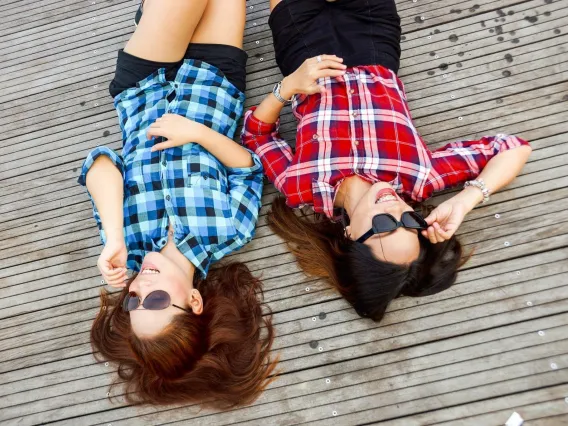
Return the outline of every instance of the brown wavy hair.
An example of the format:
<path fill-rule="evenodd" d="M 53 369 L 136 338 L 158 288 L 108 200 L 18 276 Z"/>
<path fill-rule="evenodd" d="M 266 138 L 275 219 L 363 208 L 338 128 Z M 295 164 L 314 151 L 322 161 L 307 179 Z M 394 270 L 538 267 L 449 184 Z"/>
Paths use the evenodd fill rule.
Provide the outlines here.
<path fill-rule="evenodd" d="M 352 240 L 346 237 L 343 225 L 332 221 L 324 215 L 302 210 L 295 211 L 286 205 L 285 198 L 279 196 L 273 202 L 268 218 L 269 225 L 274 232 L 286 241 L 288 247 L 295 256 L 302 270 L 308 275 L 325 279 L 350 303 L 361 317 L 368 317 L 378 322 L 382 319 L 389 304 L 392 300 L 402 295 L 417 297 L 435 294 L 448 288 L 456 282 L 458 268 L 466 262 L 469 257 L 462 257 L 462 246 L 455 236 L 443 243 L 432 244 L 419 233 L 420 251 L 419 258 L 409 265 L 401 265 L 377 259 L 367 245 Z"/>
<path fill-rule="evenodd" d="M 276 361 L 269 355 L 274 336 L 270 311 L 264 317 L 262 311 L 262 285 L 243 263 L 230 263 L 211 270 L 206 279 L 194 278 L 194 287 L 202 293 L 204 307 L 201 315 L 179 313 L 159 335 L 151 338 L 139 338 L 132 331 L 129 314 L 121 308 L 130 283 L 135 277 L 130 279 L 126 288 L 120 293 L 100 292 L 101 308 L 91 328 L 91 343 L 98 360 L 118 363 L 118 378 L 124 381 L 127 403 L 151 404 L 198 403 L 202 406 L 219 409 L 227 409 L 252 403 L 272 380 Z"/>

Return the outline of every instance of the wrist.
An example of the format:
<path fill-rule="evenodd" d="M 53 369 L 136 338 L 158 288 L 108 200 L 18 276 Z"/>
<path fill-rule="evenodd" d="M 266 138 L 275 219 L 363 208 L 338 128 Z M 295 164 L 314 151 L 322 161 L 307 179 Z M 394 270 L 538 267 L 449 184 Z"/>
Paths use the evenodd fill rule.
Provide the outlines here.
<path fill-rule="evenodd" d="M 114 243 L 112 244 L 121 243 L 125 243 L 124 237 L 124 233 L 122 228 L 118 229 L 117 227 L 117 229 L 105 230 L 106 239 L 106 243 Z"/>
<path fill-rule="evenodd" d="M 207 131 L 210 130 L 208 127 L 201 123 L 195 122 L 191 120 L 187 119 L 189 123 L 187 131 L 188 133 L 188 141 L 194 142 L 202 145 L 203 141 L 207 139 Z"/>
<path fill-rule="evenodd" d="M 286 100 L 291 100 L 291 99 L 295 94 L 295 90 L 293 89 L 293 85 L 291 81 L 289 75 L 288 77 L 283 78 L 280 90 L 280 95 Z"/>
<path fill-rule="evenodd" d="M 484 198 L 483 193 L 480 189 L 476 187 L 471 186 L 463 189 L 459 194 L 461 199 L 466 208 L 470 211 L 482 202 Z"/>

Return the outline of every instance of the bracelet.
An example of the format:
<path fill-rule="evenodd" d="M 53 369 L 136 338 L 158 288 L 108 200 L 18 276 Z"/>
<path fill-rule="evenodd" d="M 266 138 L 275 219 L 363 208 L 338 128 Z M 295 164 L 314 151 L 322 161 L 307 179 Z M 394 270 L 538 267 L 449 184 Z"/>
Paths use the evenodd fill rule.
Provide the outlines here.
<path fill-rule="evenodd" d="M 282 81 L 279 81 L 274 87 L 272 92 L 277 99 L 279 101 L 284 104 L 292 102 L 293 97 L 289 100 L 284 99 L 281 95 L 280 92 L 282 84 Z"/>
<path fill-rule="evenodd" d="M 471 187 L 475 187 L 481 190 L 483 197 L 482 204 L 484 204 L 488 202 L 490 197 L 489 198 L 490 191 L 486 186 L 482 178 L 474 180 L 465 182 L 464 187 L 464 188 Z"/>

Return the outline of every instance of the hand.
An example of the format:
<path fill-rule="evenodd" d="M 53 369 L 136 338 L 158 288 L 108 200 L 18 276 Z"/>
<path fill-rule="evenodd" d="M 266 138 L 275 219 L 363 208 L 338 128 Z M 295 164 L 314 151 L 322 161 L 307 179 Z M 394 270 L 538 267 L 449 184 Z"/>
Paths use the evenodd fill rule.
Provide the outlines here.
<path fill-rule="evenodd" d="M 97 264 L 105 282 L 112 287 L 122 288 L 126 286 L 125 282 L 128 278 L 126 274 L 126 268 L 127 252 L 126 245 L 123 238 L 121 239 L 116 239 L 108 240 L 99 257 Z"/>
<path fill-rule="evenodd" d="M 190 142 L 197 142 L 201 140 L 201 136 L 203 125 L 187 118 L 176 114 L 165 114 L 154 122 L 149 128 L 147 132 L 147 138 L 150 139 L 154 137 L 163 137 L 168 140 L 155 144 L 150 151 L 155 151 L 177 146 L 180 146 Z"/>
<path fill-rule="evenodd" d="M 466 214 L 471 210 L 465 202 L 461 198 L 459 194 L 444 202 L 434 209 L 425 220 L 429 226 L 426 230 L 421 231 L 423 236 L 428 239 L 433 244 L 442 242 L 450 239 L 455 233 L 461 224 Z"/>
<path fill-rule="evenodd" d="M 321 62 L 318 62 L 317 57 L 308 59 L 292 74 L 286 77 L 282 83 L 281 94 L 285 99 L 289 99 L 296 94 L 304 94 L 308 95 L 325 92 L 325 88 L 317 84 L 317 79 L 328 77 L 336 77 L 344 75 L 347 67 L 342 63 L 343 59 L 333 55 L 321 55 Z"/>

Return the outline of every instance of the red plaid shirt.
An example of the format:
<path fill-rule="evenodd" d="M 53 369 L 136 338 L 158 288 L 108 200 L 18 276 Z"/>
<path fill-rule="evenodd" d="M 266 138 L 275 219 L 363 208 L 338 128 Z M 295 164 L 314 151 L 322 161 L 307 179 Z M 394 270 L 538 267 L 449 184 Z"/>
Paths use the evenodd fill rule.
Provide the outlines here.
<path fill-rule="evenodd" d="M 324 213 L 332 219 L 335 193 L 342 180 L 353 175 L 358 175 L 370 182 L 386 181 L 406 200 L 422 201 L 432 196 L 433 192 L 461 184 L 476 177 L 491 158 L 497 153 L 529 143 L 519 138 L 502 134 L 484 137 L 479 140 L 453 142 L 431 153 L 413 125 L 407 102 L 403 84 L 392 71 L 380 66 L 362 66 L 348 69 L 343 77 L 322 79 L 320 83 L 326 88 L 325 94 L 297 97 L 293 104 L 293 112 L 299 122 L 295 154 L 278 133 L 279 123 L 271 124 L 262 122 L 253 115 L 254 107 L 246 113 L 242 137 L 243 144 L 260 156 L 267 176 L 285 196 L 290 207 L 313 205 L 315 211 Z"/>

